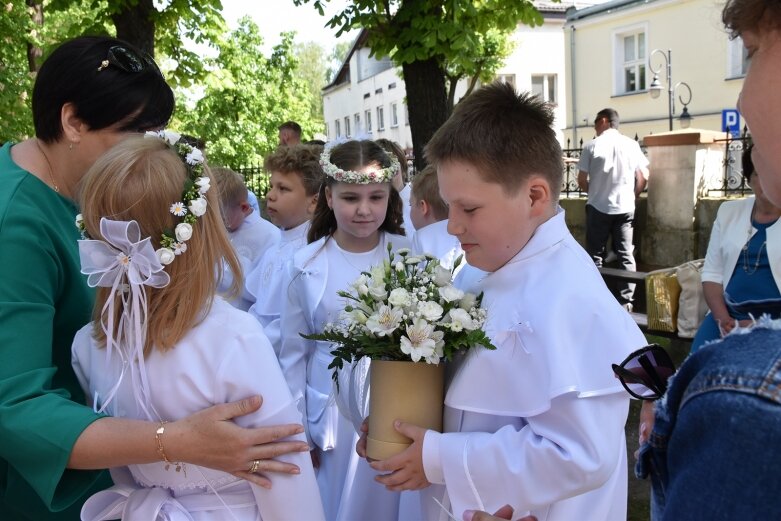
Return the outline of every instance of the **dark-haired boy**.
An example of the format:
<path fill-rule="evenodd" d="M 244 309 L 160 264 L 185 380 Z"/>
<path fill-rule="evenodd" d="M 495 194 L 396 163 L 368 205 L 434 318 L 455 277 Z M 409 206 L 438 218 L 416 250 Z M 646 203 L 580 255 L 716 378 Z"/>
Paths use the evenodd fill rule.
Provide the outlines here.
<path fill-rule="evenodd" d="M 627 467 L 624 430 L 629 399 L 610 367 L 647 341 L 605 286 L 594 263 L 565 227 L 563 210 L 557 205 L 562 176 L 561 151 L 553 130 L 551 110 L 535 97 L 516 94 L 511 86 L 492 83 L 465 98 L 427 146 L 427 158 L 437 166 L 440 193 L 449 206 L 449 232 L 459 238 L 469 266 L 461 272 L 464 280 L 474 268 L 488 272 L 476 279 L 489 315 L 485 328 L 498 350 L 471 350 L 457 365 L 447 391 L 443 434 L 398 421 L 397 430 L 414 441 L 409 448 L 397 456 L 372 464 L 377 471 L 393 472 L 376 478 L 393 490 L 419 489 L 437 483 L 428 492 L 459 515 L 466 510 L 496 511 L 508 502 L 519 516 L 526 511 L 549 521 L 626 519 Z M 436 503 L 428 497 L 422 508 L 428 509 Z M 442 514 L 429 511 L 427 518 L 436 519 Z"/>

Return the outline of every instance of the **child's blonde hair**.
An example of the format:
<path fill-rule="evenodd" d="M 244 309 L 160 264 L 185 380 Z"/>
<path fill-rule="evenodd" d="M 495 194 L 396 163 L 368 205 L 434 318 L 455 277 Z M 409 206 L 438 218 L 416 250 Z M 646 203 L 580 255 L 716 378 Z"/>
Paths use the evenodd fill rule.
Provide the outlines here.
<path fill-rule="evenodd" d="M 246 185 L 242 176 L 236 172 L 228 168 L 222 167 L 213 167 L 211 172 L 216 182 L 219 195 L 221 208 L 224 210 L 237 206 L 243 202 L 247 201 L 248 194 Z"/>
<path fill-rule="evenodd" d="M 150 237 L 152 245 L 157 250 L 163 231 L 174 229 L 180 220 L 170 212 L 171 205 L 182 199 L 187 173 L 184 162 L 162 139 L 131 137 L 118 144 L 97 160 L 84 177 L 79 197 L 85 228 L 91 238 L 101 240 L 100 221 L 102 217 L 114 220 L 137 221 L 142 237 Z M 161 289 L 144 286 L 148 302 L 147 337 L 143 347 L 146 355 L 154 348 L 164 350 L 174 347 L 190 329 L 206 316 L 217 288 L 223 258 L 234 275 L 234 292 L 241 279 L 241 267 L 227 236 L 220 214 L 215 190 L 210 190 L 204 196 L 208 202 L 206 213 L 193 222 L 193 233 L 186 250 L 164 269 L 170 275 L 170 283 Z M 112 294 L 110 288 L 98 289 L 92 320 L 100 323 L 105 302 Z M 113 323 L 118 324 L 123 305 L 120 296 L 114 292 L 116 316 Z M 95 327 L 95 339 L 105 345 L 105 334 L 101 327 Z M 121 329 L 115 327 L 114 335 L 120 342 Z M 203 176 L 211 176 L 205 164 Z"/>
<path fill-rule="evenodd" d="M 448 216 L 448 206 L 441 197 L 439 191 L 436 169 L 433 165 L 427 165 L 420 173 L 413 178 L 411 185 L 411 192 L 416 202 L 420 201 L 424 201 L 431 207 L 434 218 L 438 221 L 445 220 Z"/>
<path fill-rule="evenodd" d="M 265 158 L 264 167 L 266 171 L 297 175 L 301 180 L 307 196 L 312 196 L 317 194 L 323 182 L 324 174 L 319 162 L 323 147 L 315 145 L 294 145 L 280 147 L 274 152 Z"/>

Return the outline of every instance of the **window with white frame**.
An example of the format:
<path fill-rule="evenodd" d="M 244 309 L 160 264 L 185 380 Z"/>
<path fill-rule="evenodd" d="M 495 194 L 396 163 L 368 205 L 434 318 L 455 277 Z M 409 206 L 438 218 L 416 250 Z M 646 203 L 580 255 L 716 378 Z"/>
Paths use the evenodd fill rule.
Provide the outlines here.
<path fill-rule="evenodd" d="M 378 131 L 383 131 L 385 127 L 384 126 L 384 107 L 382 106 L 378 106 L 377 109 L 377 127 Z"/>
<path fill-rule="evenodd" d="M 366 132 L 371 134 L 372 130 L 372 111 L 370 110 L 366 110 L 365 113 L 365 118 Z"/>
<path fill-rule="evenodd" d="M 391 127 L 397 127 L 398 125 L 398 108 L 397 103 L 392 103 L 391 106 Z"/>
<path fill-rule="evenodd" d="M 531 93 L 546 102 L 554 105 L 558 105 L 557 86 L 557 74 L 537 74 L 531 76 Z"/>
<path fill-rule="evenodd" d="M 356 134 L 360 132 L 361 131 L 360 120 L 360 114 L 355 112 L 354 117 L 354 127 Z"/>
<path fill-rule="evenodd" d="M 350 136 L 351 138 L 351 126 L 350 117 L 345 115 L 344 120 L 345 136 L 349 138 Z"/>
<path fill-rule="evenodd" d="M 336 119 L 338 120 L 335 120 L 335 137 L 337 138 L 341 137 L 341 131 L 340 120 Z"/>
<path fill-rule="evenodd" d="M 749 65 L 748 53 L 743 43 L 742 38 L 738 37 L 729 41 L 728 48 L 728 78 L 737 78 L 745 76 Z"/>
<path fill-rule="evenodd" d="M 616 94 L 624 94 L 646 90 L 647 51 L 646 46 L 646 32 L 644 26 L 615 34 L 615 54 L 616 58 L 615 89 Z"/>
<path fill-rule="evenodd" d="M 500 74 L 496 76 L 496 81 L 504 84 L 508 84 L 515 88 L 516 84 L 516 78 L 515 74 Z"/>

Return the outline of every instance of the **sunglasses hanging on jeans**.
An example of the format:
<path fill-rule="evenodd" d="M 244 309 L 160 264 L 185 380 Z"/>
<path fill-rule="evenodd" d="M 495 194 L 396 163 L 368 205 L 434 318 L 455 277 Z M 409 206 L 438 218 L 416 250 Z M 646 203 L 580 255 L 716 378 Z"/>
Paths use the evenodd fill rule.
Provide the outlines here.
<path fill-rule="evenodd" d="M 133 50 L 120 45 L 115 45 L 108 48 L 107 58 L 101 62 L 97 70 L 99 72 L 107 68 L 111 65 L 120 69 L 128 73 L 136 74 L 144 71 L 148 69 L 155 71 L 158 75 L 162 75 L 157 65 L 151 57 L 146 53 L 139 53 Z"/>
<path fill-rule="evenodd" d="M 656 344 L 650 344 L 632 353 L 620 364 L 612 364 L 613 371 L 629 394 L 636 398 L 643 400 L 655 400 L 659 398 L 666 392 L 668 379 L 674 374 L 676 369 L 668 353 L 660 346 Z"/>

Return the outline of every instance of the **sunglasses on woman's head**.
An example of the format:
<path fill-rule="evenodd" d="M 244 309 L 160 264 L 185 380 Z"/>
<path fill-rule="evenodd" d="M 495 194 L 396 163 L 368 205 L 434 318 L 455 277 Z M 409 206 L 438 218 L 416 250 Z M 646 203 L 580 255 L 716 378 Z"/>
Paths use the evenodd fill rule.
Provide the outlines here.
<path fill-rule="evenodd" d="M 612 364 L 613 371 L 629 394 L 636 398 L 643 400 L 654 400 L 659 398 L 666 392 L 668 379 L 675 373 L 675 367 L 670 357 L 662 347 L 656 344 L 650 344 L 632 353 L 620 364 Z"/>
<path fill-rule="evenodd" d="M 120 45 L 116 45 L 108 48 L 107 59 L 103 60 L 97 70 L 99 72 L 111 65 L 112 65 L 126 72 L 135 74 L 142 72 L 147 69 L 151 69 L 161 75 L 158 66 L 148 54 L 144 53 L 139 54 L 138 52 Z"/>

